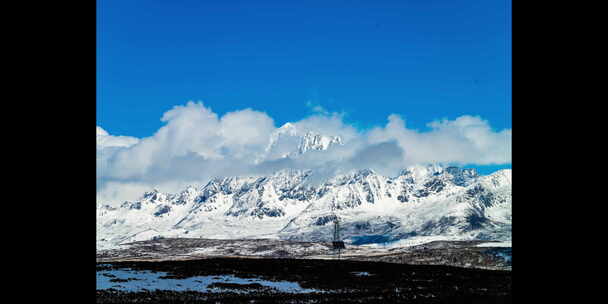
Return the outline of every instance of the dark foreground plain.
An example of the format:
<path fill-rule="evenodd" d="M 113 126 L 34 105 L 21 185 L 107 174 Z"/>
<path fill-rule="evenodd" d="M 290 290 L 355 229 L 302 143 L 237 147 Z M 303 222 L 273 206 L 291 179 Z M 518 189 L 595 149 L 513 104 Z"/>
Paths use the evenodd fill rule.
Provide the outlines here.
<path fill-rule="evenodd" d="M 260 278 L 271 281 L 285 281 L 296 282 L 303 288 L 321 291 L 303 294 L 279 292 L 254 284 L 243 286 L 236 284 L 226 284 L 222 292 L 206 293 L 194 291 L 151 291 L 128 292 L 115 289 L 97 290 L 97 303 L 381 303 L 511 303 L 511 271 L 477 269 L 437 265 L 416 265 L 366 261 L 340 260 L 256 258 L 211 258 L 207 259 L 172 261 L 131 261 L 98 263 L 97 270 L 130 269 L 134 271 L 147 271 L 167 273 L 168 278 L 183 279 L 196 276 L 209 276 L 232 275 L 243 278 Z M 364 272 L 364 276 L 356 275 Z"/>
<path fill-rule="evenodd" d="M 234 257 L 296 259 L 336 259 L 338 255 L 332 248 L 332 242 L 302 242 L 281 240 L 261 239 L 220 240 L 216 239 L 183 238 L 165 238 L 129 243 L 120 249 L 101 250 L 97 251 L 97 262 L 144 261 L 185 260 L 191 259 L 195 260 L 216 257 Z M 389 248 L 360 246 L 349 244 L 341 252 L 341 259 L 363 261 L 426 265 L 441 265 L 496 270 L 511 270 L 511 248 L 495 247 L 478 247 L 478 245 L 492 243 L 488 241 L 434 241 L 420 245 L 405 247 Z"/>

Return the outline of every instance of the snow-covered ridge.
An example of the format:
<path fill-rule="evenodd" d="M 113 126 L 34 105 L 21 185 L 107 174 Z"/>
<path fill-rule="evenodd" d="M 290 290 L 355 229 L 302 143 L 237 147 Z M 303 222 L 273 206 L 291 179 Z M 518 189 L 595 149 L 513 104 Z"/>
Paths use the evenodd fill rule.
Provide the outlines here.
<path fill-rule="evenodd" d="M 360 244 L 401 240 L 415 237 L 444 236 L 454 239 L 474 239 L 507 241 L 511 239 L 511 169 L 506 169 L 487 176 L 480 176 L 472 169 L 430 165 L 407 168 L 395 177 L 382 176 L 371 170 L 360 170 L 328 179 L 317 186 L 307 181 L 315 174 L 310 170 L 282 170 L 266 176 L 229 177 L 215 178 L 202 187 L 189 187 L 178 193 L 163 193 L 157 190 L 144 193 L 140 199 L 123 203 L 119 206 L 102 205 L 98 207 L 97 236 L 98 249 L 114 247 L 122 243 L 159 237 L 250 238 L 275 238 L 295 240 L 324 241 L 331 239 L 333 218 L 340 218 L 343 237 L 349 242 Z M 326 149 L 335 144 L 340 144 L 340 140 L 311 135 L 305 142 L 307 149 Z M 293 131 L 288 125 L 283 131 L 288 134 Z"/>

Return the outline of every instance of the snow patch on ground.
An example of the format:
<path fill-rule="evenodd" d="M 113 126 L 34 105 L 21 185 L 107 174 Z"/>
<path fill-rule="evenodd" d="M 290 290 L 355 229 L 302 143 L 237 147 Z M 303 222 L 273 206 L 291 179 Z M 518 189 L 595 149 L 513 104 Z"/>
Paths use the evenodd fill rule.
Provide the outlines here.
<path fill-rule="evenodd" d="M 360 247 L 368 248 L 373 249 L 381 249 L 404 248 L 411 247 L 420 245 L 436 241 L 447 241 L 462 240 L 462 237 L 455 236 L 451 237 L 452 236 L 437 235 L 439 236 L 429 236 L 413 237 L 396 241 L 384 243 L 379 243 L 360 245 Z"/>
<path fill-rule="evenodd" d="M 482 243 L 475 246 L 479 247 L 512 247 L 512 241 L 505 241 L 503 242 L 492 242 Z"/>
<path fill-rule="evenodd" d="M 214 283 L 224 283 L 245 285 L 250 284 L 259 284 L 263 286 L 271 288 L 279 292 L 294 293 L 302 293 L 323 292 L 319 290 L 303 288 L 297 282 L 281 281 L 270 281 L 257 278 L 242 278 L 231 275 L 207 276 L 198 276 L 182 279 L 177 279 L 161 278 L 168 274 L 163 272 L 140 271 L 136 271 L 128 269 L 122 269 L 118 270 L 97 271 L 97 290 L 113 288 L 125 291 L 162 290 L 185 291 L 216 292 L 224 292 L 229 290 L 218 288 L 214 288 L 208 287 Z M 230 289 L 231 292 L 248 292 L 242 290 L 238 291 Z M 119 280 L 114 282 L 110 280 Z"/>

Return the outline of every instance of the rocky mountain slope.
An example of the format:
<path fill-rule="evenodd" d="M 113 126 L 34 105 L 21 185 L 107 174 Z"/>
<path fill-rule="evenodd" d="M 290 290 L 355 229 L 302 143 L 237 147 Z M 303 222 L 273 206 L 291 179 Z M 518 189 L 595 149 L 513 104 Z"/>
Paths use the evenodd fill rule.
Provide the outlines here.
<path fill-rule="evenodd" d="M 273 238 L 306 241 L 331 241 L 334 218 L 340 218 L 342 238 L 355 244 L 386 242 L 427 237 L 468 240 L 511 240 L 511 169 L 502 170 L 487 176 L 480 176 L 472 169 L 432 165 L 408 168 L 395 177 L 386 177 L 369 170 L 361 170 L 334 177 L 317 186 L 307 182 L 313 171 L 307 170 L 283 170 L 267 176 L 231 177 L 214 179 L 201 188 L 189 187 L 179 193 L 146 192 L 139 200 L 125 202 L 117 207 L 98 205 L 97 238 L 98 249 L 111 248 L 123 243 L 161 237 L 195 237 L 231 239 L 240 238 Z"/>

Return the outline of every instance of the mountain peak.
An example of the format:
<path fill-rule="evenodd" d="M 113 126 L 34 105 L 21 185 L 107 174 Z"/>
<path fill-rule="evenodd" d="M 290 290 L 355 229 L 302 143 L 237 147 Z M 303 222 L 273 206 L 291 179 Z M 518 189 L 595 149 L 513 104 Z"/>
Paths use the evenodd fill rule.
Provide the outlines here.
<path fill-rule="evenodd" d="M 277 133 L 281 134 L 288 133 L 292 135 L 294 135 L 297 133 L 297 129 L 295 125 L 289 122 L 287 122 L 275 131 Z"/>
<path fill-rule="evenodd" d="M 322 151 L 326 150 L 335 145 L 343 145 L 342 137 L 335 135 L 327 135 L 312 131 L 299 128 L 294 124 L 288 122 L 275 130 L 270 137 L 269 142 L 265 150 L 265 153 L 262 159 L 272 159 L 292 157 L 297 157 L 311 150 Z"/>
<path fill-rule="evenodd" d="M 302 154 L 310 150 L 318 150 L 323 151 L 329 149 L 333 145 L 344 145 L 340 136 L 329 136 L 323 135 L 310 131 L 308 131 L 302 138 L 298 147 L 298 153 Z"/>

